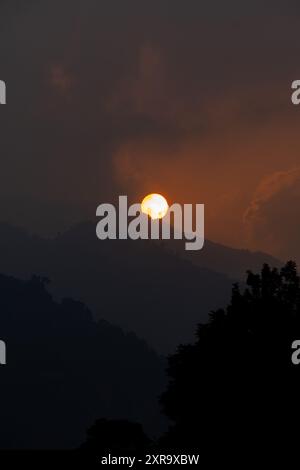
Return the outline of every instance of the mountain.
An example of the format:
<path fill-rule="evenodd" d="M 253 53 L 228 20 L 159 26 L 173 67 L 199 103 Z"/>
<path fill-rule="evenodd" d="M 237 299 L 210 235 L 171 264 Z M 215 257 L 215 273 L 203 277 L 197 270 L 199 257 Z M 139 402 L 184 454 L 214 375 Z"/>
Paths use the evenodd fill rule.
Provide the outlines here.
<path fill-rule="evenodd" d="M 268 264 L 275 267 L 281 267 L 283 262 L 268 254 L 261 252 L 254 252 L 244 249 L 237 249 L 229 247 L 207 240 L 205 242 L 204 248 L 199 251 L 186 251 L 184 247 L 184 241 L 180 240 L 172 240 L 169 245 L 172 252 L 176 253 L 197 266 L 210 269 L 217 272 L 222 273 L 234 279 L 244 279 L 247 270 L 251 270 L 255 272 L 259 271 L 264 263 Z"/>
<path fill-rule="evenodd" d="M 51 290 L 58 298 L 64 295 L 80 300 L 90 307 L 96 318 L 103 318 L 122 327 L 125 331 L 133 331 L 161 353 L 167 354 L 173 351 L 179 343 L 191 341 L 197 324 L 206 321 L 210 311 L 226 304 L 230 297 L 232 281 L 231 274 L 239 274 L 252 266 L 261 265 L 262 261 L 269 261 L 271 257 L 231 249 L 207 242 L 204 249 L 198 252 L 183 252 L 182 245 L 175 245 L 175 241 L 167 242 L 152 241 L 110 240 L 101 241 L 96 238 L 94 223 L 84 223 L 74 227 L 53 239 L 44 239 L 29 235 L 24 231 L 5 225 L 0 226 L 0 252 L 2 272 L 24 278 L 28 278 L 34 273 L 48 278 L 52 281 Z"/>
<path fill-rule="evenodd" d="M 164 373 L 165 361 L 133 334 L 126 334 L 119 328 L 112 326 L 103 320 L 96 322 L 91 313 L 83 304 L 67 298 L 56 303 L 47 290 L 44 280 L 36 277 L 29 281 L 23 281 L 0 275 L 0 337 L 7 345 L 7 364 L 0 366 L 0 394 L 1 400 L 0 449 L 76 448 L 83 440 L 86 431 L 96 419 L 101 417 L 126 419 L 141 422 L 149 433 L 160 432 L 165 423 L 160 413 L 156 398 L 163 390 L 165 382 Z"/>
<path fill-rule="evenodd" d="M 189 262 L 170 252 L 159 243 L 150 241 L 112 240 L 101 241 L 96 238 L 95 227 L 91 222 L 76 226 L 52 240 L 34 237 L 11 227 L 0 227 L 0 252 L 2 272 L 26 279 L 34 273 L 51 280 L 51 292 L 58 298 L 64 295 L 84 302 L 93 312 L 96 318 L 103 318 L 121 327 L 127 331 L 133 331 L 162 353 L 168 353 L 174 350 L 178 343 L 192 340 L 197 322 L 206 319 L 210 310 L 224 304 L 229 299 L 231 288 L 231 281 L 222 274 L 194 266 Z"/>

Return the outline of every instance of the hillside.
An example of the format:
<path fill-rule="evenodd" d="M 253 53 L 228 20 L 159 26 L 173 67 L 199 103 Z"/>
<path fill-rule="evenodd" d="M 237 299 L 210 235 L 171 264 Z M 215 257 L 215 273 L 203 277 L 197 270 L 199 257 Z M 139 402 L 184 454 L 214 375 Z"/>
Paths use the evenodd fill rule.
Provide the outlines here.
<path fill-rule="evenodd" d="M 163 390 L 165 382 L 164 373 L 164 360 L 133 334 L 128 334 L 104 321 L 94 322 L 90 311 L 82 304 L 67 298 L 59 303 L 54 301 L 41 280 L 35 277 L 30 281 L 23 281 L 0 275 L 0 338 L 7 344 L 7 365 L 1 366 L 0 383 L 1 403 L 0 448 L 63 448 L 76 447 L 82 442 L 87 428 L 99 417 L 122 418 L 141 422 L 149 434 L 159 432 L 164 424 L 157 402 L 157 397 Z"/>

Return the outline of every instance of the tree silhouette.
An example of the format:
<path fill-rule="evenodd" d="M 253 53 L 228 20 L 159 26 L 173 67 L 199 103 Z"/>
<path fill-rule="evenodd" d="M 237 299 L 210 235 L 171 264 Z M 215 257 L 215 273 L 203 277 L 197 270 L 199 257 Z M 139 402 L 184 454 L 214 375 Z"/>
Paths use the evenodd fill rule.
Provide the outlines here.
<path fill-rule="evenodd" d="M 299 415 L 300 379 L 300 367 L 293 365 L 291 359 L 292 351 L 291 346 L 293 341 L 300 338 L 300 285 L 295 262 L 288 262 L 280 271 L 265 264 L 260 274 L 254 274 L 249 271 L 245 288 L 241 289 L 237 284 L 233 285 L 231 302 L 225 310 L 221 309 L 212 313 L 208 324 L 198 326 L 195 345 L 180 345 L 175 355 L 169 358 L 168 374 L 169 382 L 167 390 L 161 398 L 163 410 L 173 423 L 168 432 L 159 443 L 164 447 L 198 449 L 212 448 L 219 449 L 221 445 L 228 450 L 243 446 L 252 454 L 254 449 L 266 449 L 271 438 L 274 454 L 274 446 L 281 445 L 285 437 L 289 438 L 292 446 Z"/>

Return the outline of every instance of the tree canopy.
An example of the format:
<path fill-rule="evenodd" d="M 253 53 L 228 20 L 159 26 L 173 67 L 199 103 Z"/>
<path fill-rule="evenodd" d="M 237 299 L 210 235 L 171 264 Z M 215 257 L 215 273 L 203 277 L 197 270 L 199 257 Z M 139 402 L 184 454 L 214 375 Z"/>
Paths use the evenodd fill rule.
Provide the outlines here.
<path fill-rule="evenodd" d="M 198 325 L 195 344 L 181 345 L 175 354 L 169 358 L 168 374 L 169 382 L 167 390 L 161 398 L 162 408 L 173 424 L 169 432 L 162 440 L 164 445 L 192 448 L 215 443 L 222 443 L 234 446 L 246 442 L 246 434 L 251 430 L 251 445 L 265 446 L 267 438 L 273 436 L 279 443 L 286 435 L 293 439 L 293 423 L 297 423 L 300 388 L 300 367 L 293 365 L 291 358 L 293 341 L 300 338 L 300 284 L 296 264 L 289 261 L 281 270 L 270 268 L 266 263 L 259 274 L 248 272 L 246 286 L 240 287 L 237 283 L 233 286 L 231 300 L 227 308 L 211 312 L 209 323 Z"/>

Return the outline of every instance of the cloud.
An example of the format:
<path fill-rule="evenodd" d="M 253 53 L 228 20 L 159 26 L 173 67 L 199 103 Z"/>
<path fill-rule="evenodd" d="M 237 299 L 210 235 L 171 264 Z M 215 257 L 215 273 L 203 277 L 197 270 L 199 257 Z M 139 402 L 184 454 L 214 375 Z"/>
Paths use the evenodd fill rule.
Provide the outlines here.
<path fill-rule="evenodd" d="M 244 214 L 244 221 L 248 237 L 248 242 L 262 250 L 272 252 L 282 259 L 288 259 L 292 258 L 300 262 L 300 248 L 299 244 L 300 230 L 300 226 L 298 222 L 298 218 L 300 202 L 300 166 L 283 171 L 278 171 L 271 174 L 264 178 L 259 184 L 254 193 L 253 199 Z"/>
<path fill-rule="evenodd" d="M 271 174 L 264 178 L 259 184 L 255 192 L 252 200 L 244 215 L 244 222 L 250 225 L 255 222 L 255 219 L 259 217 L 264 205 L 269 202 L 277 195 L 281 192 L 289 188 L 300 181 L 300 167 L 294 168 L 284 171 L 278 171 Z"/>

